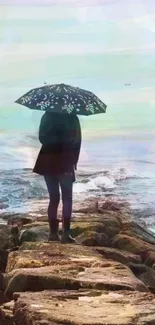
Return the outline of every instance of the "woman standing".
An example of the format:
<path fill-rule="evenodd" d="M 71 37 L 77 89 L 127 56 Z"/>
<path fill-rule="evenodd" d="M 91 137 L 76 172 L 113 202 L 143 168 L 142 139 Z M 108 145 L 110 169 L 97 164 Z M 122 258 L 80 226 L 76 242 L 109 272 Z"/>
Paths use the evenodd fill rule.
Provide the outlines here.
<path fill-rule="evenodd" d="M 50 198 L 48 209 L 48 216 L 50 232 L 49 235 L 49 241 L 55 241 L 59 240 L 58 228 L 59 224 L 57 217 L 57 212 L 60 199 L 60 194 L 59 187 L 61 188 L 62 200 L 62 234 L 61 243 L 72 243 L 76 240 L 70 235 L 70 227 L 72 211 L 72 204 L 73 184 L 75 181 L 75 171 L 77 168 L 81 145 L 81 129 L 78 117 L 74 115 L 45 112 L 41 119 L 39 131 L 39 139 L 42 145 L 35 165 L 33 171 L 38 174 L 43 175 L 46 183 Z"/>

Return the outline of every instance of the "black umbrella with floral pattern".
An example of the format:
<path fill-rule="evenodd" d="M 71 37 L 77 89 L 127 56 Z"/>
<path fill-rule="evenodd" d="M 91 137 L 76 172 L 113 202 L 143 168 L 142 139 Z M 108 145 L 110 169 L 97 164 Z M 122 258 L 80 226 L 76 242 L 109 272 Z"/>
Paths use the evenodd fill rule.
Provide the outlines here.
<path fill-rule="evenodd" d="M 35 88 L 31 90 L 17 100 L 16 99 L 16 103 L 26 106 L 31 109 L 46 111 L 57 113 L 64 113 L 80 115 L 89 115 L 102 113 L 106 113 L 106 105 L 93 93 L 89 91 L 77 87 L 69 86 L 71 85 L 60 84 L 50 85 L 46 84 L 45 86 L 39 88 Z"/>

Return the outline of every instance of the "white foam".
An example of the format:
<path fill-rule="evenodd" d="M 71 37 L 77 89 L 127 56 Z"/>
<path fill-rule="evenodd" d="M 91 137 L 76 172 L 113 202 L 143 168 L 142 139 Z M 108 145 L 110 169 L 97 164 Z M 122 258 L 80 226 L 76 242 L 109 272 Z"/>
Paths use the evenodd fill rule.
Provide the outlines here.
<path fill-rule="evenodd" d="M 90 191 L 93 191 L 105 189 L 112 189 L 118 186 L 116 185 L 115 180 L 113 177 L 110 178 L 106 176 L 98 176 L 96 177 L 91 179 L 86 183 L 75 183 L 74 188 L 74 192 L 79 193 Z"/>
<path fill-rule="evenodd" d="M 83 183 L 79 182 L 75 183 L 74 188 L 74 192 L 79 194 L 88 192 L 93 191 L 111 190 L 116 188 L 117 186 L 117 182 L 123 180 L 133 178 L 145 178 L 145 175 L 140 175 L 134 171 L 133 171 L 129 169 L 121 168 L 117 168 L 110 171 L 102 171 L 99 176 L 98 174 L 96 177 L 92 176 L 87 179 L 87 182 Z"/>

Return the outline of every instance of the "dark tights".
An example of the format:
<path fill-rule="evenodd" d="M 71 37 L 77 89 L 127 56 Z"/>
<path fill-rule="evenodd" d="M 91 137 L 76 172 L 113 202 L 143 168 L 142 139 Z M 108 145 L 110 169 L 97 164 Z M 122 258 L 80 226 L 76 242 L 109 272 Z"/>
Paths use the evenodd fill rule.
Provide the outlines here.
<path fill-rule="evenodd" d="M 44 176 L 45 181 L 46 183 L 50 198 L 50 200 L 48 208 L 48 218 L 50 223 L 53 219 L 57 219 L 57 213 L 58 207 L 60 200 L 60 192 L 59 187 L 61 188 L 62 200 L 62 206 L 63 204 L 62 213 L 62 218 L 65 219 L 71 219 L 72 209 L 72 202 L 73 182 L 73 177 L 72 173 L 63 173 L 65 174 L 55 175 L 48 175 Z"/>

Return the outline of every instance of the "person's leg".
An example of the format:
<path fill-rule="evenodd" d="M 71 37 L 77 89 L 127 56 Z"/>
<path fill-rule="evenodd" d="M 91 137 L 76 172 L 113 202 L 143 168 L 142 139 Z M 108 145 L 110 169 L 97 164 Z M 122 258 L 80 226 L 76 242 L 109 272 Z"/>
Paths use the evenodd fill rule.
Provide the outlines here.
<path fill-rule="evenodd" d="M 47 187 L 49 194 L 50 199 L 48 209 L 48 218 L 50 230 L 49 239 L 49 241 L 55 240 L 59 240 L 58 231 L 58 226 L 57 213 L 58 207 L 60 200 L 59 184 L 59 180 L 57 176 L 55 175 L 51 176 L 51 175 L 44 176 L 44 177 Z"/>
<path fill-rule="evenodd" d="M 73 174 L 71 173 L 65 173 L 61 175 L 60 175 L 59 179 L 62 195 L 62 226 L 63 224 L 62 231 L 62 242 L 65 243 L 71 243 L 75 242 L 75 240 L 70 234 L 70 227 L 72 211 L 72 205 L 73 187 L 73 181 L 74 183 Z"/>

